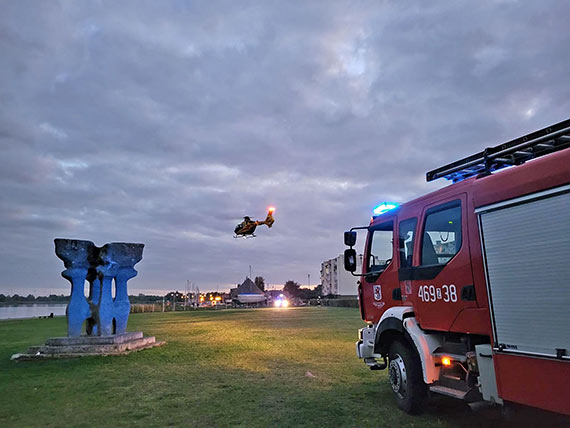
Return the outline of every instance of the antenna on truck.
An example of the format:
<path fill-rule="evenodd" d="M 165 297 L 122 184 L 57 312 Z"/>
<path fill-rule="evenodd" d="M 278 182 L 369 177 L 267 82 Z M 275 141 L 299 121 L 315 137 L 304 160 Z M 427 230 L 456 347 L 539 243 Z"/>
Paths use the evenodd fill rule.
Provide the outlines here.
<path fill-rule="evenodd" d="M 566 120 L 494 147 L 490 147 L 480 152 L 428 172 L 425 179 L 429 182 L 443 177 L 454 182 L 454 183 L 479 174 L 487 175 L 494 171 L 510 166 L 522 164 L 529 160 L 570 147 L 570 119 Z"/>

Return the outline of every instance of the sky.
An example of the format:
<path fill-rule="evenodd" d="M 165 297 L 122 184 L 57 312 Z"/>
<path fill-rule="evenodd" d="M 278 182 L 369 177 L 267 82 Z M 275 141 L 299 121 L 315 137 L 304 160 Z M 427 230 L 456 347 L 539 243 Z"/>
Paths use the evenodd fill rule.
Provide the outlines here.
<path fill-rule="evenodd" d="M 0 294 L 69 293 L 69 284 L 59 275 L 64 268 L 54 252 L 54 238 L 86 239 L 100 246 L 109 242 L 145 243 L 143 259 L 136 267 L 139 276 L 129 281 L 129 294 L 183 290 L 189 280 L 203 291 L 227 289 L 244 280 L 251 266 L 253 276 L 263 276 L 271 286 L 280 287 L 288 280 L 317 285 L 321 263 L 343 252 L 343 230 L 368 224 L 373 207 L 383 201 L 406 201 L 449 184 L 443 180 L 425 183 L 426 171 L 570 117 L 569 3 L 553 1 L 435 1 L 91 1 L 3 1 L 0 20 Z M 263 220 L 270 205 L 276 206 L 274 227 L 260 227 L 254 239 L 233 239 L 233 229 L 244 215 Z"/>

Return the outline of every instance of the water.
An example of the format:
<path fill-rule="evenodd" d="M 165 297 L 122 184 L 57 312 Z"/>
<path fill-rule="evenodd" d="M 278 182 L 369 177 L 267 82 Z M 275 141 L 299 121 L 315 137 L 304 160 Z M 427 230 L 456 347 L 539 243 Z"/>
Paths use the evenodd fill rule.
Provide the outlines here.
<path fill-rule="evenodd" d="M 67 304 L 18 304 L 20 305 L 8 306 L 0 306 L 0 320 L 7 319 L 30 318 L 36 318 L 42 316 L 49 316 L 51 312 L 56 316 L 66 315 L 65 314 Z"/>

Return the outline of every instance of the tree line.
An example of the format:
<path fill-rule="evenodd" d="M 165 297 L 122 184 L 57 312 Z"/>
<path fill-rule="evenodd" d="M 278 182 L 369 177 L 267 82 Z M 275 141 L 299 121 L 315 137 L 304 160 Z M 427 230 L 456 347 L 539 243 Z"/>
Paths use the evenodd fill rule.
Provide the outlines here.
<path fill-rule="evenodd" d="M 26 296 L 16 294 L 12 295 L 8 295 L 0 294 L 0 304 L 31 303 L 68 303 L 70 296 L 61 294 L 60 295 L 52 294 L 48 296 L 35 296 L 31 293 Z M 312 289 L 300 287 L 300 284 L 292 280 L 288 280 L 284 285 L 282 291 L 291 297 L 299 298 L 305 300 L 314 299 L 321 296 L 322 290 L 322 284 Z M 142 293 L 137 295 L 130 295 L 129 299 L 131 303 L 154 303 L 162 300 L 163 296 L 146 295 Z M 258 276 L 254 280 L 255 285 L 263 291 L 266 291 L 265 281 L 263 277 Z M 174 294 L 182 294 L 177 292 L 170 292 L 165 297 L 168 301 L 172 298 Z M 216 293 L 215 294 L 220 295 L 223 293 Z"/>
<path fill-rule="evenodd" d="M 311 289 L 307 288 L 302 288 L 299 283 L 292 280 L 288 280 L 284 285 L 282 291 L 291 297 L 299 298 L 303 300 L 315 299 L 321 296 L 322 290 L 322 285 L 318 285 L 317 287 Z M 265 281 L 263 277 L 259 276 L 254 279 L 255 284 L 261 291 L 266 291 L 265 286 Z"/>
<path fill-rule="evenodd" d="M 46 303 L 67 303 L 69 300 L 69 296 L 52 294 L 48 296 L 37 296 L 37 297 L 32 294 L 28 294 L 27 296 L 23 296 L 16 294 L 12 295 L 8 295 L 0 294 L 0 303 L 35 303 L 39 302 Z"/>
<path fill-rule="evenodd" d="M 0 304 L 33 303 L 68 303 L 71 296 L 60 294 L 61 295 L 52 294 L 48 296 L 35 296 L 31 294 L 24 296 L 16 294 L 12 295 L 8 295 L 0 294 Z M 156 296 L 140 294 L 135 296 L 136 295 L 129 296 L 130 303 L 154 303 L 162 300 L 162 296 Z"/>

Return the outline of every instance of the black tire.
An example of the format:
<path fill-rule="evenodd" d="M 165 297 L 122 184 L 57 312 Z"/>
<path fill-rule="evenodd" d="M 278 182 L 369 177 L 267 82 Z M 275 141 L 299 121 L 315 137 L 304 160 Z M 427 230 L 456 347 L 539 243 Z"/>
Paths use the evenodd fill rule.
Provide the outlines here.
<path fill-rule="evenodd" d="M 395 340 L 391 345 L 389 351 L 389 360 L 388 373 L 390 382 L 398 407 L 405 412 L 409 414 L 418 414 L 422 412 L 427 398 L 427 386 L 424 382 L 420 359 L 415 349 L 410 345 L 403 341 Z"/>

